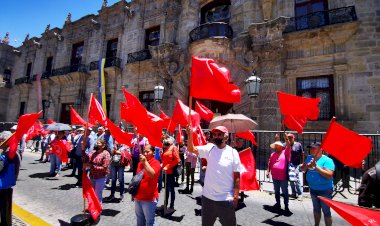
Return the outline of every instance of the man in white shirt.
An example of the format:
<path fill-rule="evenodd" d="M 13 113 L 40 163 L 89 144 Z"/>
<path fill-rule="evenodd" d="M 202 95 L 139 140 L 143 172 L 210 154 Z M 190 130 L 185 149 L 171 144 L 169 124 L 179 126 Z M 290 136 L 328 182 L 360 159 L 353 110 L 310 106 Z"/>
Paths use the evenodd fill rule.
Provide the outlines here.
<path fill-rule="evenodd" d="M 228 134 L 227 127 L 219 126 L 211 130 L 215 142 L 202 146 L 194 147 L 192 136 L 192 128 L 188 129 L 189 138 L 188 143 L 188 151 L 197 154 L 202 158 L 206 158 L 208 163 L 207 170 L 202 195 L 202 226 L 213 226 L 218 217 L 222 226 L 231 226 L 236 225 L 236 220 L 235 209 L 237 206 L 239 198 L 240 186 L 240 159 L 237 151 L 228 145 L 227 146 Z"/>

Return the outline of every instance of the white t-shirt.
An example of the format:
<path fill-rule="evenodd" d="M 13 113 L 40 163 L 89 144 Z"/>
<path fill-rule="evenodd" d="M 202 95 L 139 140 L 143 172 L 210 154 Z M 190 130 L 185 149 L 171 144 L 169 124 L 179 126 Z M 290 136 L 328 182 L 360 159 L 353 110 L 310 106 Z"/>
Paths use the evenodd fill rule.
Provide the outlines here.
<path fill-rule="evenodd" d="M 233 200 L 233 189 L 234 185 L 233 178 L 233 172 L 240 172 L 240 159 L 237 151 L 231 147 L 227 145 L 222 149 L 220 149 L 213 144 L 208 144 L 203 146 L 197 146 L 198 151 L 201 158 L 207 159 L 207 167 L 205 180 L 202 195 L 212 200 L 217 201 L 228 201 Z"/>

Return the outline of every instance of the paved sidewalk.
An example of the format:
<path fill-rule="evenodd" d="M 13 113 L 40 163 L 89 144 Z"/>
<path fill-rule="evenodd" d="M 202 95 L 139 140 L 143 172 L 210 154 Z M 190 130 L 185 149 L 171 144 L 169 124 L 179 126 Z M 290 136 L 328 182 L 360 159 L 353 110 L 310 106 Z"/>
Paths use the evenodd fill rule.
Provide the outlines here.
<path fill-rule="evenodd" d="M 14 191 L 14 202 L 23 208 L 53 225 L 69 225 L 70 219 L 73 216 L 80 213 L 83 209 L 82 189 L 73 187 L 77 179 L 71 177 L 67 177 L 71 172 L 71 170 L 64 171 L 60 177 L 52 178 L 47 177 L 50 166 L 50 163 L 40 163 L 36 160 L 40 157 L 38 153 L 25 152 L 18 181 Z M 285 215 L 281 212 L 276 214 L 270 207 L 275 203 L 274 196 L 265 192 L 254 191 L 245 193 L 248 195 L 243 206 L 236 212 L 238 225 L 313 225 L 312 204 L 310 198 L 305 198 L 303 201 L 291 200 L 289 207 L 292 213 L 291 215 Z M 157 225 L 201 225 L 201 216 L 196 216 L 195 211 L 202 208 L 196 202 L 196 197 L 201 195 L 201 185 L 195 184 L 193 195 L 176 194 L 175 208 L 177 209 L 170 220 L 156 216 Z M 103 203 L 103 211 L 99 225 L 135 225 L 136 220 L 134 210 L 134 205 L 129 194 L 125 194 L 124 202 L 107 203 Z M 334 225 L 349 225 L 333 211 L 333 217 Z M 131 178 L 131 173 L 125 173 L 125 183 L 129 182 Z M 161 192 L 158 206 L 163 204 L 164 192 Z M 110 192 L 108 189 L 103 192 L 103 197 L 109 196 Z M 221 225 L 218 221 L 215 225 Z M 116 196 L 118 199 L 118 192 Z"/>

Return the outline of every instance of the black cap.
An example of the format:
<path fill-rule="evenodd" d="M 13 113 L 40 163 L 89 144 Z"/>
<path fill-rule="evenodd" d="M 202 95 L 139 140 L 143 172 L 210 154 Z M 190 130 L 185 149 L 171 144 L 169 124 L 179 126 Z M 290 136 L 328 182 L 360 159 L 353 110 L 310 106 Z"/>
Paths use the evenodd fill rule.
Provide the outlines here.
<path fill-rule="evenodd" d="M 319 142 L 315 142 L 307 146 L 307 148 L 320 148 L 321 147 L 321 143 Z"/>

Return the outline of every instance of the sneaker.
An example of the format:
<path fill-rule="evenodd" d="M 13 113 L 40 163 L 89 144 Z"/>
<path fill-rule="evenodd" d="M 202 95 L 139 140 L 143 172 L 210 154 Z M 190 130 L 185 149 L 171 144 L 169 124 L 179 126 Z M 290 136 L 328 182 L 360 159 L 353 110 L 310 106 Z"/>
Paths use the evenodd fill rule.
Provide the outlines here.
<path fill-rule="evenodd" d="M 60 177 L 60 174 L 58 173 L 54 176 L 56 177 Z"/>
<path fill-rule="evenodd" d="M 110 195 L 110 196 L 106 198 L 106 201 L 110 202 L 114 200 L 115 197 L 112 195 Z"/>
<path fill-rule="evenodd" d="M 301 195 L 299 195 L 297 199 L 299 201 L 303 201 L 303 196 Z"/>
<path fill-rule="evenodd" d="M 75 187 L 80 188 L 78 187 L 82 187 L 82 183 L 81 182 L 77 182 L 75 185 Z"/>
<path fill-rule="evenodd" d="M 288 196 L 293 199 L 297 199 L 297 198 L 296 194 L 291 194 L 293 195 Z"/>
<path fill-rule="evenodd" d="M 111 183 L 106 183 L 105 186 L 107 188 L 111 188 Z"/>

